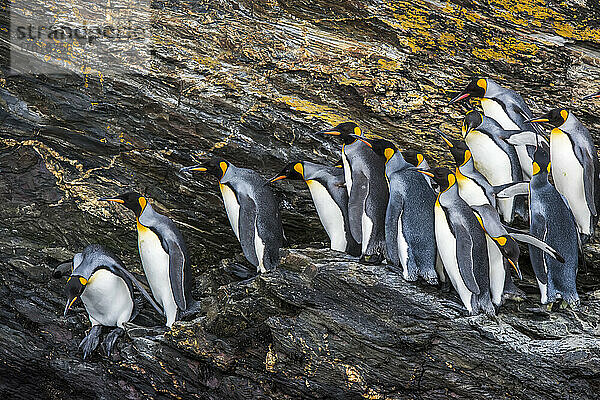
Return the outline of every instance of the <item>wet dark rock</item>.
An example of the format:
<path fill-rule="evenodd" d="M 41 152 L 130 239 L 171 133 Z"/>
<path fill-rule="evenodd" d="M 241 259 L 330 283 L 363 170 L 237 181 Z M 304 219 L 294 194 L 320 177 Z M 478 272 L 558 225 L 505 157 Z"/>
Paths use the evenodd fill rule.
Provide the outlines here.
<path fill-rule="evenodd" d="M 448 1 L 268 1 L 226 0 L 218 2 L 153 1 L 153 59 L 130 74 L 106 74 L 110 66 L 100 59 L 87 74 L 21 75 L 9 71 L 5 42 L 0 41 L 0 231 L 0 393 L 9 398 L 85 399 L 90 398 L 368 398 L 372 399 L 517 398 L 592 399 L 600 391 L 598 242 L 586 246 L 589 273 L 579 275 L 580 310 L 542 309 L 525 252 L 522 261 L 526 281 L 517 283 L 528 295 L 526 302 L 508 302 L 495 320 L 465 316 L 456 298 L 434 288 L 406 283 L 382 266 L 362 266 L 327 250 L 292 249 L 280 270 L 242 283 L 235 277 L 235 265 L 245 263 L 227 220 L 214 179 L 177 173 L 206 155 L 218 155 L 270 177 L 293 159 L 332 163 L 339 159 L 339 145 L 313 133 L 350 118 L 367 132 L 395 140 L 402 148 L 422 148 L 433 163 L 448 163 L 449 155 L 433 128 L 456 134 L 464 108 L 446 103 L 475 74 L 487 75 L 521 93 L 536 114 L 561 105 L 573 110 L 600 144 L 600 102 L 580 100 L 600 87 L 600 11 L 597 1 L 544 2 L 536 0 Z M 53 268 L 90 243 L 100 243 L 114 250 L 130 270 L 141 273 L 133 215 L 122 208 L 102 205 L 96 198 L 134 189 L 150 197 L 154 208 L 172 217 L 186 237 L 196 278 L 194 294 L 204 308 L 198 319 L 181 323 L 167 334 L 148 306 L 135 320 L 109 360 L 99 351 L 84 363 L 77 347 L 89 326 L 82 308 L 66 319 L 60 316 L 64 307 L 63 282 L 51 278 Z M 292 248 L 328 247 L 305 184 L 282 183 L 273 188 L 282 204 L 284 228 Z M 0 20 L 6 21 L 9 8 L 1 7 Z M 71 7 L 59 0 L 58 10 Z"/>

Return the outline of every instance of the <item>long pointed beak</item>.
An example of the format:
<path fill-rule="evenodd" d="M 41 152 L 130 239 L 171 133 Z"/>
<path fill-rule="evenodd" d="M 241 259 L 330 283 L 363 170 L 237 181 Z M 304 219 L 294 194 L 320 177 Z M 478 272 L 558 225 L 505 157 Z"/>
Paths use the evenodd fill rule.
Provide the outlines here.
<path fill-rule="evenodd" d="M 78 298 L 79 297 L 75 297 L 71 299 L 70 299 L 67 301 L 63 316 L 66 316 L 68 312 L 72 306 Z"/>
<path fill-rule="evenodd" d="M 516 272 L 520 280 L 522 279 L 522 274 L 520 269 L 517 264 L 516 264 L 511 260 L 508 257 L 507 259 L 508 261 L 512 266 Z"/>
<path fill-rule="evenodd" d="M 180 169 L 180 172 L 189 172 L 193 171 L 206 172 L 207 170 L 208 169 L 204 167 L 199 164 L 197 165 L 186 167 L 184 167 Z"/>
<path fill-rule="evenodd" d="M 525 121 L 523 122 L 528 123 L 544 123 L 549 122 L 549 119 L 544 117 L 538 117 L 536 118 L 532 118 Z"/>
<path fill-rule="evenodd" d="M 460 101 L 470 96 L 470 93 L 462 93 L 456 96 L 451 100 L 450 100 L 449 104 L 452 104 Z"/>
<path fill-rule="evenodd" d="M 373 148 L 371 143 L 368 142 L 367 139 L 361 136 L 353 135 L 355 134 L 350 134 L 349 136 L 357 140 L 359 140 L 364 143 L 371 148 Z"/>
<path fill-rule="evenodd" d="M 422 169 L 416 168 L 417 171 L 423 174 L 433 178 L 434 177 L 433 173 L 430 172 L 430 171 Z"/>
<path fill-rule="evenodd" d="M 117 198 L 99 198 L 98 201 L 116 202 L 117 203 L 124 204 L 124 200 Z"/>
<path fill-rule="evenodd" d="M 329 128 L 331 129 L 327 129 L 316 132 L 316 134 L 334 135 L 338 136 L 342 133 L 334 128 Z"/>
<path fill-rule="evenodd" d="M 285 175 L 280 175 L 278 176 L 277 176 L 269 180 L 269 183 L 271 183 L 281 180 L 285 179 L 288 177 Z"/>
<path fill-rule="evenodd" d="M 600 91 L 598 92 L 584 96 L 583 98 L 582 96 L 582 100 L 586 100 L 592 98 L 600 98 Z"/>
<path fill-rule="evenodd" d="M 56 278 L 60 278 L 64 276 L 68 273 L 71 273 L 73 269 L 73 263 L 72 261 L 68 261 L 57 266 L 53 272 L 53 277 Z"/>
<path fill-rule="evenodd" d="M 438 134 L 440 135 L 445 142 L 450 148 L 454 147 L 454 146 L 450 141 L 448 138 L 441 130 L 437 129 Z"/>

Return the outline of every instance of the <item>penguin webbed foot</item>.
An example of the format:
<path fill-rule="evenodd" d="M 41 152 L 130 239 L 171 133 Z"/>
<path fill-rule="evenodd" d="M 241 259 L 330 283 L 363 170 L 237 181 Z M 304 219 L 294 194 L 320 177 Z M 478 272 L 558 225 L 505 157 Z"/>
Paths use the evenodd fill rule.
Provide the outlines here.
<path fill-rule="evenodd" d="M 362 264 L 377 265 L 382 264 L 383 258 L 384 257 L 380 254 L 374 254 L 370 255 L 362 255 L 359 260 L 359 263 Z"/>
<path fill-rule="evenodd" d="M 102 346 L 104 349 L 107 356 L 107 357 L 111 357 L 112 350 L 118 338 L 124 333 L 124 329 L 117 327 L 108 334 L 102 344 Z"/>
<path fill-rule="evenodd" d="M 188 306 L 186 310 L 180 311 L 179 315 L 179 319 L 187 319 L 200 313 L 201 311 L 201 304 L 199 301 L 193 300 L 191 304 Z"/>
<path fill-rule="evenodd" d="M 84 360 L 95 350 L 99 343 L 99 337 L 101 332 L 102 326 L 100 325 L 94 325 L 90 330 L 88 334 L 84 338 L 79 345 L 79 347 L 83 352 L 83 358 Z"/>

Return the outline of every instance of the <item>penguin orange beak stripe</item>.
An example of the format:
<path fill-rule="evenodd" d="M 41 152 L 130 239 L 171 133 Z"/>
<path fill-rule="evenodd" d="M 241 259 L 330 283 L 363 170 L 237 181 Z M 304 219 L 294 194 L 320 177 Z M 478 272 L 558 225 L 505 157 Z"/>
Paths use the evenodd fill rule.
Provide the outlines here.
<path fill-rule="evenodd" d="M 75 297 L 69 302 L 67 302 L 67 304 L 65 308 L 63 316 L 64 315 L 65 317 L 72 306 L 78 298 L 79 297 Z"/>
<path fill-rule="evenodd" d="M 276 177 L 275 177 L 270 180 L 269 182 L 271 183 L 281 180 L 285 179 L 288 177 L 285 175 L 281 175 Z"/>
<path fill-rule="evenodd" d="M 355 138 L 358 140 L 359 140 L 364 143 L 371 148 L 373 147 L 371 143 L 370 143 L 364 139 L 358 136 L 354 135 L 351 136 Z"/>
<path fill-rule="evenodd" d="M 328 129 L 316 132 L 318 133 L 316 134 L 334 135 L 341 135 L 341 132 L 340 132 L 334 129 L 336 128 L 331 128 L 333 129 Z"/>
<path fill-rule="evenodd" d="M 591 94 L 590 94 L 583 97 L 582 96 L 582 100 L 586 100 L 592 98 L 599 98 L 600 96 L 600 92 L 595 93 Z"/>
<path fill-rule="evenodd" d="M 450 100 L 449 104 L 453 104 L 454 103 L 462 100 L 470 96 L 470 93 L 465 93 L 458 95 L 451 100 Z"/>
<path fill-rule="evenodd" d="M 101 198 L 97 200 L 100 201 L 105 201 L 114 202 L 122 204 L 124 204 L 124 200 L 116 198 Z"/>
<path fill-rule="evenodd" d="M 425 175 L 432 177 L 434 177 L 433 173 L 431 173 L 431 172 L 419 169 L 417 169 L 417 171 Z"/>
<path fill-rule="evenodd" d="M 542 117 L 538 118 L 533 118 L 525 121 L 525 123 L 542 123 L 549 122 L 549 119 L 547 118 Z"/>
<path fill-rule="evenodd" d="M 189 171 L 193 171 L 206 172 L 207 170 L 207 168 L 203 167 L 191 167 L 189 170 Z"/>
<path fill-rule="evenodd" d="M 522 280 L 522 275 L 520 270 L 516 264 L 513 261 L 508 258 L 507 259 L 508 261 L 512 266 L 516 272 L 520 280 L 521 278 Z"/>

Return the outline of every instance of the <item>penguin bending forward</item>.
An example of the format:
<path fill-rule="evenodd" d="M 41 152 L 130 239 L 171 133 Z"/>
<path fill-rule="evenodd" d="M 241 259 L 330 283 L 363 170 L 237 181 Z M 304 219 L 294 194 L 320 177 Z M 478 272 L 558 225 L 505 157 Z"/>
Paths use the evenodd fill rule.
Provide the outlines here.
<path fill-rule="evenodd" d="M 447 168 L 437 167 L 430 172 L 426 171 L 421 172 L 432 177 L 440 187 L 440 192 L 435 203 L 435 235 L 438 249 L 446 271 L 455 289 L 458 293 L 464 305 L 470 314 L 486 313 L 493 316 L 495 312 L 490 296 L 489 264 L 485 233 L 473 212 L 466 202 L 459 196 L 455 175 Z"/>
<path fill-rule="evenodd" d="M 62 264 L 56 270 L 66 270 L 65 265 L 69 267 L 70 276 L 66 282 L 65 293 L 68 298 L 64 313 L 65 317 L 77 299 L 81 299 L 87 312 L 92 327 L 88 334 L 82 341 L 79 346 L 82 350 L 84 360 L 97 347 L 102 326 L 115 327 L 106 337 L 103 344 L 106 354 L 110 357 L 113 346 L 120 335 L 124 332 L 123 324 L 132 320 L 136 317 L 139 311 L 133 295 L 133 285 L 137 288 L 159 313 L 163 313 L 160 308 L 132 274 L 126 270 L 119 259 L 100 245 L 94 244 L 88 246 L 80 253 L 74 255 L 72 262 Z M 62 272 L 55 273 L 55 277 L 63 276 Z"/>
<path fill-rule="evenodd" d="M 435 196 L 424 175 L 404 159 L 401 153 L 393 143 L 383 139 L 369 139 L 359 136 L 354 137 L 363 142 L 385 161 L 385 172 L 389 188 L 389 199 L 385 221 L 385 231 L 387 258 L 390 264 L 395 268 L 402 267 L 402 277 L 409 281 L 416 281 L 420 276 L 430 284 L 438 285 L 438 278 L 435 267 L 436 259 L 436 253 L 434 219 L 434 210 Z"/>
<path fill-rule="evenodd" d="M 144 272 L 156 302 L 163 308 L 166 318 L 166 326 L 170 328 L 175 321 L 195 312 L 198 305 L 191 297 L 191 292 L 193 280 L 185 242 L 179 230 L 169 218 L 156 212 L 148 202 L 145 197 L 133 192 L 129 192 L 115 197 L 99 199 L 99 201 L 106 201 L 121 204 L 135 213 L 137 223 L 138 241 L 138 248 Z"/>
<path fill-rule="evenodd" d="M 221 192 L 227 215 L 233 230 L 240 243 L 245 258 L 261 273 L 274 269 L 279 265 L 280 259 L 279 249 L 284 245 L 284 235 L 278 203 L 268 183 L 257 173 L 250 169 L 240 168 L 221 158 L 214 158 L 194 166 L 184 168 L 180 171 L 192 171 L 207 172 L 218 179 Z"/>
<path fill-rule="evenodd" d="M 327 166 L 306 161 L 289 163 L 278 175 L 270 180 L 271 183 L 283 179 L 302 180 L 306 182 L 321 222 L 330 239 L 330 249 L 347 253 L 358 258 L 361 254 L 360 244 L 355 241 L 350 231 L 348 212 L 348 194 L 345 186 L 344 173 L 342 169 L 335 166 Z"/>
<path fill-rule="evenodd" d="M 342 153 L 346 186 L 349 196 L 348 208 L 351 234 L 357 242 L 362 244 L 361 262 L 377 264 L 381 262 L 385 253 L 385 218 L 389 195 L 388 188 L 385 178 L 385 169 L 383 159 L 373 153 L 367 145 L 351 135 L 362 136 L 362 132 L 355 122 L 345 122 L 333 128 L 321 131 L 318 133 L 338 136 L 343 140 Z"/>

